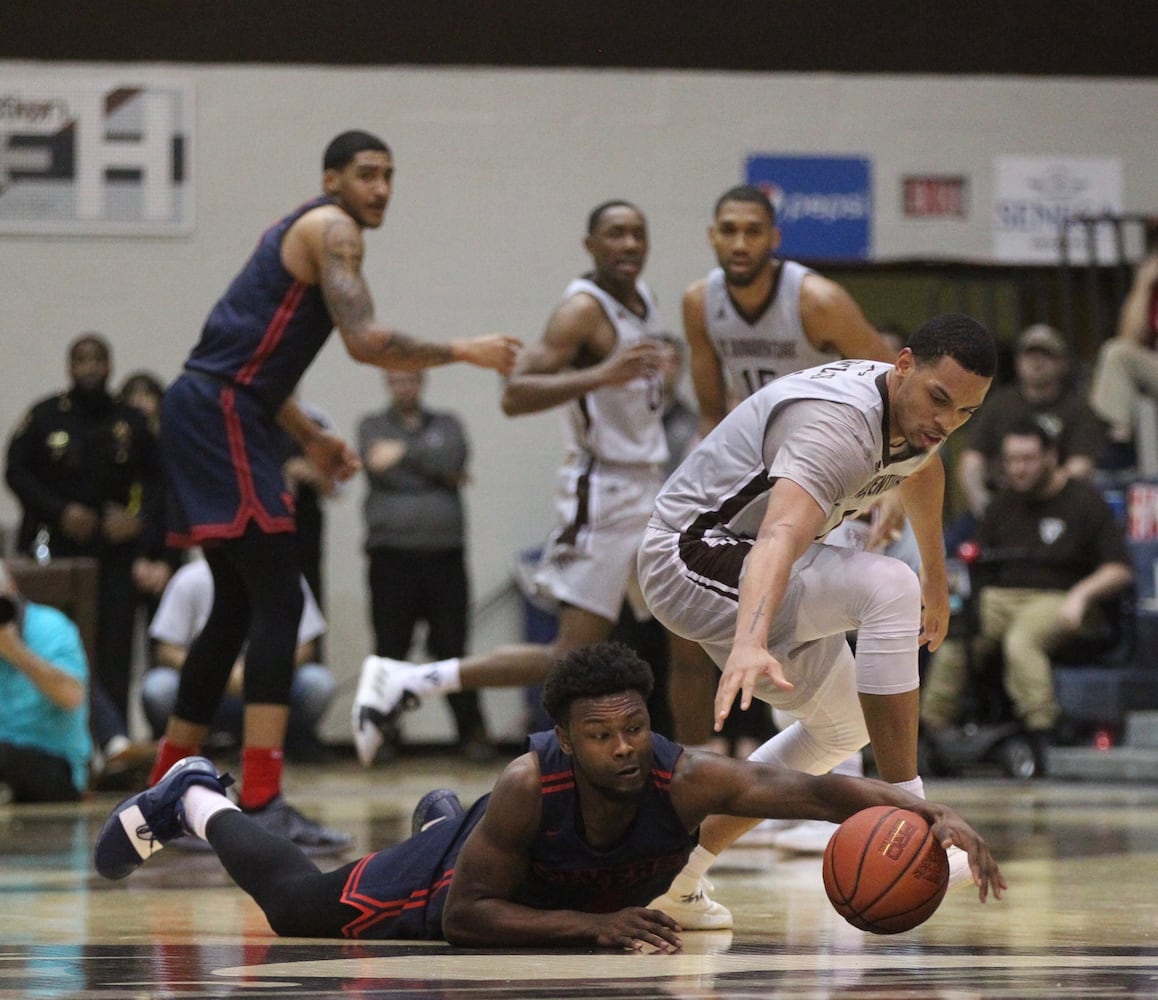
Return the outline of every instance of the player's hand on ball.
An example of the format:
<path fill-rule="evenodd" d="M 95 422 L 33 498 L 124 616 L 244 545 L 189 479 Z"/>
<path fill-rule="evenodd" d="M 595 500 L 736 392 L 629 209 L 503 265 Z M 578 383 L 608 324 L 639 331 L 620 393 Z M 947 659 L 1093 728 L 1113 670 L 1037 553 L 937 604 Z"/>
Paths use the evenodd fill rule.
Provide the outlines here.
<path fill-rule="evenodd" d="M 974 882 L 978 886 L 980 902 L 985 902 L 990 892 L 999 900 L 1008 886 L 985 840 L 956 812 L 944 806 L 934 806 L 936 818 L 932 825 L 933 834 L 943 847 L 957 846 L 967 854 Z"/>

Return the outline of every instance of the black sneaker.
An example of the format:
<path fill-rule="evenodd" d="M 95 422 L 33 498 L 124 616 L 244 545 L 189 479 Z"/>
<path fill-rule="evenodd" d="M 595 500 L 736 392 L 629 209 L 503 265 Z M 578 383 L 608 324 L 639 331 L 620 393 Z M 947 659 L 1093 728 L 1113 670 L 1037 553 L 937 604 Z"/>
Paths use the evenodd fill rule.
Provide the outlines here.
<path fill-rule="evenodd" d="M 446 819 L 458 817 L 465 814 L 465 810 L 457 795 L 453 790 L 443 788 L 430 791 L 419 800 L 412 816 L 412 835 L 417 834 Z"/>
<path fill-rule="evenodd" d="M 329 829 L 306 817 L 293 807 L 279 794 L 262 808 L 244 812 L 267 831 L 291 841 L 311 855 L 322 855 L 342 852 L 353 843 L 353 837 L 349 834 Z"/>

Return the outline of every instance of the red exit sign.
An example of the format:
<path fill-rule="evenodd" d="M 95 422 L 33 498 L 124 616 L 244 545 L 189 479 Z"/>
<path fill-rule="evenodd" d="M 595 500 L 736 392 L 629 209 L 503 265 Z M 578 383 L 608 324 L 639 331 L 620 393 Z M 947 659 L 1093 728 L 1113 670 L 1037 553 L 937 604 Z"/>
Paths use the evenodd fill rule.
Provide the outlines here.
<path fill-rule="evenodd" d="M 968 181 L 964 176 L 926 175 L 924 176 L 905 176 L 902 181 L 902 198 L 903 216 L 910 218 L 966 218 L 968 213 Z"/>

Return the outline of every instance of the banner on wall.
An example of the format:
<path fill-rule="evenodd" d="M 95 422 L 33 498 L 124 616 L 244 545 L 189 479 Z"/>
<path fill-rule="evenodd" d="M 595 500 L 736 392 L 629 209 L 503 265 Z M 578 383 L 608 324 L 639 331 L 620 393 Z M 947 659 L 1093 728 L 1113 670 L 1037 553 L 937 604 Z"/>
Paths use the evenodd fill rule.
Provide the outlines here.
<path fill-rule="evenodd" d="M 191 233 L 193 226 L 193 191 L 190 173 L 194 113 L 192 81 L 167 78 L 108 77 L 72 79 L 0 74 L 0 234 L 69 235 L 170 235 Z"/>
<path fill-rule="evenodd" d="M 1123 172 L 1121 159 L 1108 157 L 1054 156 L 999 156 L 994 159 L 993 249 L 997 260 L 1024 263 L 1058 263 L 1062 228 L 1069 219 L 1121 214 L 1123 207 Z M 1084 226 L 1069 224 L 1066 228 L 1068 257 L 1074 263 L 1089 262 L 1088 234 Z M 1116 261 L 1117 255 L 1110 226 L 1093 227 L 1097 259 L 1105 263 Z"/>
<path fill-rule="evenodd" d="M 778 256 L 811 259 L 868 259 L 872 214 L 871 167 L 869 159 L 854 157 L 775 156 L 756 154 L 746 158 L 746 181 L 765 191 L 775 207 L 782 238 Z"/>

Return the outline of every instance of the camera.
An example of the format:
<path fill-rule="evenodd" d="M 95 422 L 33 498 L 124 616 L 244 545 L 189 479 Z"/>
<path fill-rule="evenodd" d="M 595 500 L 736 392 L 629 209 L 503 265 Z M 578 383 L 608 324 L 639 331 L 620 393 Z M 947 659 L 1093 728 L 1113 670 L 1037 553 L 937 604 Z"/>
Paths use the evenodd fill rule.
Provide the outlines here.
<path fill-rule="evenodd" d="M 15 600 L 11 597 L 7 595 L 0 595 L 0 626 L 6 625 L 12 622 L 17 618 L 18 610 L 18 606 Z"/>

